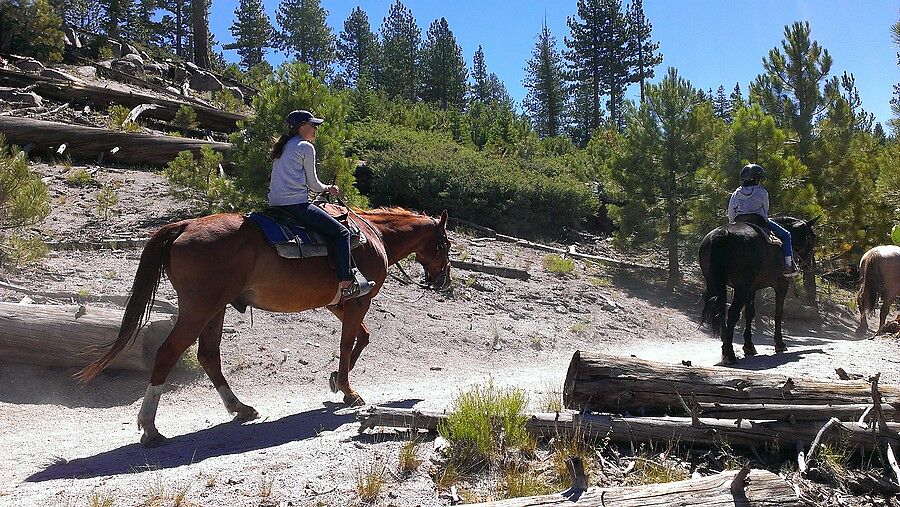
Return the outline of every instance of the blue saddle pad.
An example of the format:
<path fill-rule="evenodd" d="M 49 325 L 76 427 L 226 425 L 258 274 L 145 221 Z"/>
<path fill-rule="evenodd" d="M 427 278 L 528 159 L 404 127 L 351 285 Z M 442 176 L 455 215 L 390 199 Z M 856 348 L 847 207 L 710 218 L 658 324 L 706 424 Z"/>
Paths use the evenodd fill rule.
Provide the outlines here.
<path fill-rule="evenodd" d="M 320 244 L 321 240 L 319 236 L 298 225 L 285 225 L 278 222 L 266 215 L 257 212 L 253 212 L 247 217 L 257 223 L 267 239 L 271 244 L 275 245 L 299 240 L 301 244 Z"/>

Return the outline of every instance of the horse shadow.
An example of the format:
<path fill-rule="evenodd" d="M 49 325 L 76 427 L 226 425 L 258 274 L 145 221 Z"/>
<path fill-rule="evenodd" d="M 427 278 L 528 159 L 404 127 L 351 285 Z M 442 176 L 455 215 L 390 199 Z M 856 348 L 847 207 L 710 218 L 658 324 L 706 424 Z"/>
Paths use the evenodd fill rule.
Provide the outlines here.
<path fill-rule="evenodd" d="M 825 354 L 824 350 L 820 348 L 809 348 L 807 349 L 793 350 L 772 355 L 765 355 L 747 356 L 738 360 L 736 364 L 729 365 L 729 368 L 755 371 L 766 370 L 774 368 L 790 363 L 799 361 L 807 355 L 818 354 Z"/>
<path fill-rule="evenodd" d="M 326 431 L 332 431 L 343 425 L 356 421 L 356 411 L 341 411 L 347 405 L 325 401 L 322 407 L 286 416 L 276 420 L 245 424 L 227 422 L 199 431 L 170 438 L 165 446 L 149 450 L 138 443 L 131 444 L 90 456 L 68 460 L 61 458 L 25 479 L 26 482 L 40 482 L 59 479 L 84 478 L 135 473 L 155 469 L 167 469 L 197 463 L 210 458 L 265 449 L 312 438 Z M 422 399 L 407 399 L 379 405 L 398 408 L 411 408 Z"/>

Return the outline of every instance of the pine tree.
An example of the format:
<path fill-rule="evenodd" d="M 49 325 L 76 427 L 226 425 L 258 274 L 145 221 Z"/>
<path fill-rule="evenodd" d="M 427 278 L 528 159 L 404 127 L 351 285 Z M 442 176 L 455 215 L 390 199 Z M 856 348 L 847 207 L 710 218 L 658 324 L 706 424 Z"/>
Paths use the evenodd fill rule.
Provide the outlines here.
<path fill-rule="evenodd" d="M 528 90 L 522 105 L 531 120 L 533 127 L 541 138 L 562 135 L 566 122 L 567 99 L 564 68 L 561 56 L 556 47 L 556 41 L 548 28 L 545 20 L 531 57 L 526 64 L 524 86 Z"/>
<path fill-rule="evenodd" d="M 687 81 L 679 76 L 674 68 L 670 68 L 662 83 L 647 86 L 645 100 L 638 109 L 631 112 L 625 136 L 625 155 L 613 166 L 613 176 L 628 196 L 634 196 L 630 205 L 623 209 L 622 233 L 627 234 L 643 229 L 646 235 L 643 239 L 655 238 L 658 232 L 665 234 L 665 242 L 668 252 L 669 285 L 680 283 L 679 248 L 682 228 L 690 219 L 689 206 L 696 191 L 694 182 L 697 171 L 708 164 L 712 157 L 710 149 L 720 121 L 713 116 L 709 102 L 700 99 L 696 89 Z"/>
<path fill-rule="evenodd" d="M 759 104 L 766 113 L 772 115 L 780 127 L 789 129 L 797 135 L 796 154 L 804 164 L 811 168 L 815 178 L 817 165 L 813 160 L 814 144 L 816 140 L 815 118 L 827 110 L 828 105 L 821 86 L 830 72 L 832 61 L 828 51 L 810 38 L 810 28 L 808 22 L 797 22 L 785 27 L 781 50 L 773 48 L 762 62 L 766 73 L 758 76 L 751 86 L 751 101 Z"/>
<path fill-rule="evenodd" d="M 372 32 L 367 14 L 358 5 L 350 14 L 344 24 L 344 28 L 339 37 L 336 44 L 338 60 L 344 68 L 344 76 L 348 85 L 356 87 L 360 79 L 364 79 L 370 86 L 374 78 L 378 60 L 378 43 L 376 35 Z"/>
<path fill-rule="evenodd" d="M 320 0 L 282 0 L 276 13 L 276 20 L 281 28 L 280 37 L 280 48 L 292 54 L 296 60 L 309 66 L 313 75 L 322 78 L 327 77 L 330 72 L 330 67 L 334 60 L 335 50 L 334 36 L 331 29 L 326 22 L 328 13 L 321 5 Z"/>
<path fill-rule="evenodd" d="M 891 111 L 894 117 L 887 121 L 895 136 L 900 137 L 900 83 L 895 83 L 893 86 L 893 96 L 890 102 Z M 900 48 L 900 21 L 897 22 L 891 26 L 891 33 L 892 43 L 896 48 Z M 900 51 L 897 53 L 898 65 L 900 65 Z"/>
<path fill-rule="evenodd" d="M 461 106 L 464 102 L 467 85 L 467 69 L 462 54 L 462 49 L 458 44 L 445 18 L 441 18 L 432 23 L 427 32 L 426 39 L 422 47 L 421 56 L 422 86 L 420 95 L 424 102 L 437 102 L 442 109 Z"/>
<path fill-rule="evenodd" d="M 102 21 L 101 4 L 99 0 L 53 0 L 52 3 L 62 19 L 64 23 L 75 28 L 93 32 L 100 32 L 103 26 Z"/>
<path fill-rule="evenodd" d="M 730 124 L 732 120 L 732 102 L 726 94 L 724 85 L 720 85 L 715 94 L 709 93 L 712 98 L 713 111 L 716 117 Z"/>
<path fill-rule="evenodd" d="M 611 123 L 619 128 L 621 121 L 621 110 L 624 103 L 624 95 L 631 72 L 632 64 L 629 60 L 629 42 L 626 18 L 622 11 L 621 0 L 577 0 L 577 18 L 568 17 L 568 24 L 571 31 L 571 39 L 567 36 L 564 41 L 569 50 L 564 53 L 568 61 L 577 108 L 587 112 L 588 116 L 579 121 L 579 141 L 586 142 L 593 130 L 601 126 L 602 114 L 600 98 L 604 95 L 609 95 L 608 105 Z"/>
<path fill-rule="evenodd" d="M 380 31 L 382 46 L 382 68 L 380 87 L 391 97 L 399 96 L 412 101 L 416 100 L 419 74 L 417 67 L 421 42 L 421 33 L 410 10 L 399 0 L 390 6 L 388 17 L 384 18 Z"/>
<path fill-rule="evenodd" d="M 487 104 L 490 100 L 490 84 L 485 62 L 483 49 L 480 44 L 473 57 L 472 75 L 473 83 L 471 92 L 473 101 L 478 101 Z"/>
<path fill-rule="evenodd" d="M 514 109 L 514 102 L 502 80 L 494 73 L 492 72 L 488 78 L 487 87 L 488 93 L 487 97 L 490 103 L 498 104 L 511 110 Z"/>
<path fill-rule="evenodd" d="M 262 0 L 240 0 L 240 4 L 234 12 L 235 20 L 230 29 L 236 42 L 224 46 L 224 49 L 231 50 L 236 49 L 240 57 L 241 64 L 246 71 L 263 61 L 266 49 L 270 47 L 274 31 L 263 5 Z"/>
<path fill-rule="evenodd" d="M 199 67 L 203 69 L 210 69 L 210 55 L 211 51 L 210 36 L 208 24 L 208 15 L 211 0 L 191 0 L 191 28 L 193 44 L 192 51 L 192 61 Z"/>
<path fill-rule="evenodd" d="M 56 9 L 46 0 L 20 0 L 11 2 L 0 2 L 0 53 L 14 53 L 26 55 L 46 61 L 57 62 L 61 61 L 64 48 L 64 34 L 60 29 L 61 19 Z"/>
<path fill-rule="evenodd" d="M 162 16 L 160 23 L 159 40 L 159 45 L 168 46 L 178 56 L 186 60 L 192 60 L 193 53 L 191 11 L 189 0 L 161 0 L 160 7 L 169 13 Z M 123 3 L 131 0 L 114 0 Z"/>
<path fill-rule="evenodd" d="M 729 95 L 730 103 L 730 107 L 732 111 L 736 111 L 741 108 L 747 106 L 743 99 L 741 87 L 739 83 L 736 83 L 731 94 Z"/>
<path fill-rule="evenodd" d="M 643 8 L 643 0 L 632 0 L 627 14 L 628 22 L 629 38 L 633 48 L 629 49 L 634 60 L 630 82 L 636 82 L 640 84 L 640 98 L 642 103 L 645 99 L 645 81 L 655 76 L 654 68 L 662 63 L 663 55 L 658 52 L 659 42 L 652 41 L 652 25 L 646 17 Z"/>

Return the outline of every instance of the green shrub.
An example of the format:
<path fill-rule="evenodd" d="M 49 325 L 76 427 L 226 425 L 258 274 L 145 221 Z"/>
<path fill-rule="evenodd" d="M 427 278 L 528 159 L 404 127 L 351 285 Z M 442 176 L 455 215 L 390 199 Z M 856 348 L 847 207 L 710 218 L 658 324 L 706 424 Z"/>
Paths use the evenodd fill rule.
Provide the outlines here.
<path fill-rule="evenodd" d="M 198 126 L 197 114 L 193 108 L 187 105 L 181 105 L 177 111 L 171 123 L 175 126 L 184 129 L 192 130 L 197 128 Z"/>
<path fill-rule="evenodd" d="M 131 111 L 128 107 L 117 104 L 113 104 L 108 108 L 107 112 L 109 116 L 108 124 L 111 129 L 120 130 L 128 132 L 138 132 L 142 130 L 136 122 L 128 120 Z"/>
<path fill-rule="evenodd" d="M 49 0 L 5 0 L 0 3 L 0 53 L 7 54 L 11 53 L 29 56 L 45 62 L 62 62 L 64 46 L 64 35 L 60 28 L 62 20 Z"/>
<path fill-rule="evenodd" d="M 105 186 L 97 193 L 96 198 L 98 207 L 98 211 L 104 220 L 108 220 L 110 215 L 118 201 L 118 195 L 117 190 L 112 186 L 109 185 Z"/>
<path fill-rule="evenodd" d="M 10 260 L 17 264 L 24 264 L 38 259 L 46 255 L 46 246 L 37 238 L 24 231 L 40 223 L 50 212 L 49 197 L 45 185 L 38 176 L 30 171 L 26 155 L 16 147 L 7 148 L 4 135 L 0 134 L 0 265 Z"/>
<path fill-rule="evenodd" d="M 485 386 L 477 385 L 469 391 L 461 393 L 452 403 L 452 413 L 438 427 L 438 433 L 450 442 L 450 461 L 461 470 L 469 470 L 483 465 L 500 461 L 512 450 L 522 450 L 533 452 L 535 443 L 533 438 L 526 429 L 527 416 L 522 415 L 528 403 L 525 393 L 518 389 L 497 389 L 490 380 Z"/>
<path fill-rule="evenodd" d="M 370 199 L 373 205 L 398 205 L 434 213 L 448 208 L 452 217 L 470 220 L 506 233 L 530 236 L 560 236 L 580 227 L 598 208 L 597 197 L 588 186 L 566 175 L 551 177 L 523 169 L 516 159 L 492 157 L 455 143 L 445 134 L 416 132 L 380 124 L 364 124 L 354 129 L 355 137 L 348 150 L 367 161 L 373 175 Z"/>
<path fill-rule="evenodd" d="M 67 174 L 65 179 L 66 185 L 73 187 L 83 187 L 93 183 L 93 177 L 88 171 L 83 168 L 79 168 Z"/>
<path fill-rule="evenodd" d="M 327 120 L 319 128 L 316 143 L 319 179 L 326 183 L 335 182 L 340 188 L 343 196 L 350 204 L 365 205 L 366 201 L 353 186 L 355 180 L 352 161 L 344 156 L 343 145 L 347 139 L 348 130 L 345 120 L 347 115 L 344 95 L 333 92 L 319 80 L 310 74 L 306 65 L 298 63 L 289 63 L 283 65 L 261 85 L 259 94 L 254 97 L 253 104 L 254 116 L 242 125 L 243 130 L 232 135 L 232 141 L 235 145 L 233 156 L 236 169 L 236 185 L 255 204 L 260 205 L 265 202 L 268 190 L 272 163 L 269 156 L 272 145 L 282 133 L 287 133 L 286 115 L 294 109 L 306 109 Z"/>
<path fill-rule="evenodd" d="M 220 90 L 213 93 L 212 99 L 211 101 L 213 105 L 223 110 L 231 112 L 245 112 L 247 108 L 243 101 L 236 97 L 234 94 L 227 90 Z"/>
<path fill-rule="evenodd" d="M 543 263 L 544 269 L 554 274 L 562 276 L 570 274 L 574 269 L 575 265 L 574 260 L 554 254 L 548 254 L 543 259 Z"/>
<path fill-rule="evenodd" d="M 245 198 L 236 189 L 233 181 L 223 174 L 220 169 L 223 156 L 208 146 L 202 146 L 200 159 L 194 157 L 193 153 L 189 151 L 181 151 L 176 158 L 168 164 L 164 174 L 172 186 L 176 195 L 193 199 L 200 202 L 202 212 L 233 211 L 245 207 Z"/>

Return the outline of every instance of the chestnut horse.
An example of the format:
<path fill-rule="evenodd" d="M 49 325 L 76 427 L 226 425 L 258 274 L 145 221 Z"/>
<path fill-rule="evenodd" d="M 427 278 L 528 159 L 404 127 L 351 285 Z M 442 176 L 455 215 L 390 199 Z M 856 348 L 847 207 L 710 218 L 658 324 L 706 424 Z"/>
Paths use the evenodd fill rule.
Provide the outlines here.
<path fill-rule="evenodd" d="M 352 252 L 357 266 L 375 286 L 368 295 L 336 304 L 339 280 L 327 257 L 288 259 L 279 256 L 254 222 L 238 214 L 218 214 L 165 225 L 153 235 L 143 250 L 118 336 L 104 356 L 84 368 L 77 376 L 83 383 L 92 380 L 135 338 L 148 317 L 162 273 L 167 275 L 178 297 L 179 314 L 173 329 L 157 352 L 149 384 L 138 415 L 138 426 L 144 431 L 140 441 L 146 446 L 155 446 L 166 442 L 155 426 L 155 416 L 164 381 L 179 358 L 199 336 L 198 360 L 221 396 L 226 409 L 240 421 L 259 417 L 255 409 L 240 402 L 231 390 L 221 371 L 220 346 L 226 305 L 231 304 L 238 308 L 249 306 L 275 312 L 297 312 L 325 306 L 342 321 L 339 369 L 332 376 L 332 390 L 344 392 L 344 403 L 358 405 L 364 400 L 350 385 L 349 374 L 369 339 L 369 331 L 363 320 L 373 298 L 381 289 L 389 266 L 413 253 L 424 269 L 426 285 L 441 290 L 450 286 L 449 242 L 446 233 L 447 211 L 442 212 L 439 219 L 393 207 L 349 214 L 366 236 L 367 242 Z"/>
<path fill-rule="evenodd" d="M 882 301 L 879 323 L 876 334 L 883 332 L 885 324 L 891 305 L 900 294 L 900 247 L 891 245 L 877 246 L 869 250 L 862 256 L 859 267 L 860 277 L 862 282 L 858 293 L 857 302 L 860 315 L 860 324 L 857 330 L 858 335 L 865 334 L 868 330 L 866 315 L 869 311 L 873 313 L 880 295 Z"/>

